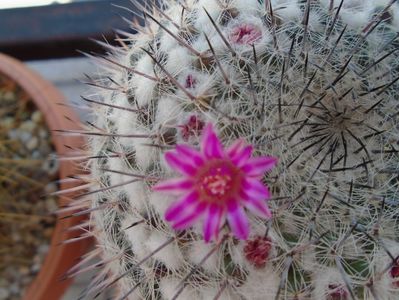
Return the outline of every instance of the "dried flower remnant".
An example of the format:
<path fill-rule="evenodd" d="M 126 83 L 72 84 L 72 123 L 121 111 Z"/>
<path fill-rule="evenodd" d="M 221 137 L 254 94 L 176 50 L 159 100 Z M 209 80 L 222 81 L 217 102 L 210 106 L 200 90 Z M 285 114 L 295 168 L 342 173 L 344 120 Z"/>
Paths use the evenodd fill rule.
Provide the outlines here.
<path fill-rule="evenodd" d="M 390 275 L 393 279 L 393 281 L 392 283 L 395 287 L 399 288 L 399 263 L 397 263 L 393 265 L 390 270 Z"/>
<path fill-rule="evenodd" d="M 195 115 L 192 115 L 185 124 L 181 125 L 180 128 L 180 132 L 183 139 L 183 140 L 187 142 L 192 136 L 199 136 L 201 133 L 205 125 L 205 122 Z"/>
<path fill-rule="evenodd" d="M 346 289 L 343 286 L 334 284 L 328 284 L 329 292 L 327 296 L 327 300 L 347 300 L 349 295 Z"/>
<path fill-rule="evenodd" d="M 185 87 L 188 88 L 195 88 L 197 84 L 197 79 L 191 74 L 189 74 L 186 78 L 185 83 Z"/>
<path fill-rule="evenodd" d="M 174 151 L 170 151 L 165 154 L 165 158 L 170 167 L 180 173 L 183 177 L 164 181 L 159 183 L 153 188 L 157 191 L 168 192 L 182 196 L 179 200 L 171 205 L 166 212 L 165 219 L 173 223 L 173 228 L 178 230 L 190 227 L 200 218 L 204 216 L 203 232 L 205 241 L 209 242 L 213 238 L 217 239 L 220 229 L 226 217 L 230 228 L 236 237 L 244 240 L 248 238 L 250 228 L 244 207 L 262 218 L 271 218 L 271 213 L 265 201 L 271 197 L 268 188 L 262 184 L 261 179 L 266 171 L 270 170 L 275 166 L 277 158 L 266 156 L 251 158 L 253 149 L 251 145 L 246 145 L 242 140 L 238 140 L 225 150 L 213 129 L 212 125 L 208 123 L 203 133 L 200 152 L 187 145 L 177 145 Z"/>
<path fill-rule="evenodd" d="M 257 268 L 261 268 L 265 267 L 271 251 L 272 247 L 270 238 L 262 236 L 257 236 L 252 239 L 246 241 L 244 248 L 244 253 L 247 260 Z"/>

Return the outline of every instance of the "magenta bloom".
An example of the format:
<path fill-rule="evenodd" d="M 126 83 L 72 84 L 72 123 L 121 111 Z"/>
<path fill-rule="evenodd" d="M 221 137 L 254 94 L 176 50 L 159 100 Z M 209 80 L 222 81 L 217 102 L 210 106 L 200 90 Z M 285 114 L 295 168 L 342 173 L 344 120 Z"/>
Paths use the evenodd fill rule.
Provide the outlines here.
<path fill-rule="evenodd" d="M 170 167 L 180 173 L 183 177 L 160 182 L 153 188 L 157 191 L 171 193 L 182 197 L 170 206 L 166 212 L 165 219 L 171 222 L 174 229 L 184 229 L 190 227 L 197 219 L 203 218 L 203 231 L 205 242 L 210 241 L 213 237 L 217 238 L 221 227 L 224 223 L 226 216 L 230 228 L 236 237 L 244 240 L 248 238 L 249 232 L 249 226 L 244 207 L 260 217 L 271 218 L 271 213 L 265 201 L 271 197 L 268 188 L 262 184 L 261 179 L 265 172 L 273 168 L 277 162 L 276 158 L 266 156 L 251 158 L 251 154 L 253 149 L 251 145 L 246 145 L 242 140 L 238 140 L 225 150 L 210 123 L 203 130 L 201 146 L 201 151 L 196 150 L 189 146 L 180 144 L 173 150 L 166 153 L 165 158 Z"/>

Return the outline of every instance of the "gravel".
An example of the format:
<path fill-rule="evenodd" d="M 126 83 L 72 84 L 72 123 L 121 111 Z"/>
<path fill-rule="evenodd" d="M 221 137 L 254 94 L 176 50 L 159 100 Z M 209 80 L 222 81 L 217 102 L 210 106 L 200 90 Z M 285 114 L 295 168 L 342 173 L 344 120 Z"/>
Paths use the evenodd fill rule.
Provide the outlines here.
<path fill-rule="evenodd" d="M 57 209 L 56 197 L 49 195 L 58 189 L 57 183 L 58 165 L 50 134 L 44 122 L 44 117 L 41 112 L 34 107 L 26 94 L 11 82 L 0 74 L 0 236 L 1 240 L 0 263 L 0 300 L 14 300 L 21 299 L 25 288 L 29 285 L 38 273 L 48 251 L 56 219 L 51 213 Z"/>

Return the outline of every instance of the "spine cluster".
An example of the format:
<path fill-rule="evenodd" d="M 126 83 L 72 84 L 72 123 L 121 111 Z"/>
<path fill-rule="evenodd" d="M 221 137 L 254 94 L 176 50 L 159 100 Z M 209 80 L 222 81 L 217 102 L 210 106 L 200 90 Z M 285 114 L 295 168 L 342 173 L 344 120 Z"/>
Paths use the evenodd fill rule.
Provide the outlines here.
<path fill-rule="evenodd" d="M 399 5 L 396 1 L 320 0 L 199 0 L 165 1 L 160 4 L 142 6 L 140 1 L 126 10 L 133 15 L 132 28 L 136 33 L 120 33 L 118 47 L 108 46 L 109 55 L 93 58 L 102 69 L 100 78 L 91 78 L 89 83 L 97 88 L 83 100 L 92 107 L 94 121 L 81 130 L 71 133 L 89 137 L 86 161 L 92 175 L 75 178 L 82 181 L 82 194 L 75 202 L 76 207 L 89 206 L 76 214 L 91 213 L 90 222 L 86 223 L 99 244 L 81 263 L 100 256 L 102 269 L 81 296 L 95 295 L 116 286 L 119 299 L 399 299 L 399 195 L 398 190 L 399 152 Z M 164 153 L 181 143 L 198 148 L 206 123 L 211 123 L 225 146 L 240 138 L 252 145 L 257 156 L 273 156 L 278 158 L 278 165 L 261 179 L 270 188 L 272 217 L 267 221 L 248 213 L 251 230 L 248 240 L 238 240 L 224 227 L 218 241 L 205 244 L 201 226 L 175 232 L 163 216 L 175 197 L 152 191 L 158 180 L 176 177 L 165 162 Z"/>

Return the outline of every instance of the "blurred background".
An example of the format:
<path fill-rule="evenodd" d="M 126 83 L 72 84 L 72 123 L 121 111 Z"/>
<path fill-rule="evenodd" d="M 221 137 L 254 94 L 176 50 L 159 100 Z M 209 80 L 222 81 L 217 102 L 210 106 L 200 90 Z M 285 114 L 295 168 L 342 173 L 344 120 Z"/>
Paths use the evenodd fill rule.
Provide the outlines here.
<path fill-rule="evenodd" d="M 130 19 L 128 12 L 119 7 L 132 7 L 129 0 L 0 0 L 0 52 L 9 55 L 22 61 L 30 68 L 41 74 L 45 78 L 56 86 L 71 104 L 79 103 L 80 97 L 88 87 L 81 82 L 85 80 L 84 74 L 96 74 L 96 67 L 81 52 L 102 54 L 104 50 L 95 40 L 114 44 L 115 29 L 129 30 L 129 26 L 123 18 Z M 79 294 L 88 284 L 94 273 L 89 273 L 78 277 L 62 299 L 67 300 L 77 299 Z M 14 299 L 13 292 L 24 287 L 13 282 L 5 283 L 8 288 L 0 287 L 0 300 Z M 107 295 L 103 295 L 100 299 L 106 299 Z M 83 119 L 83 114 L 78 112 Z"/>

